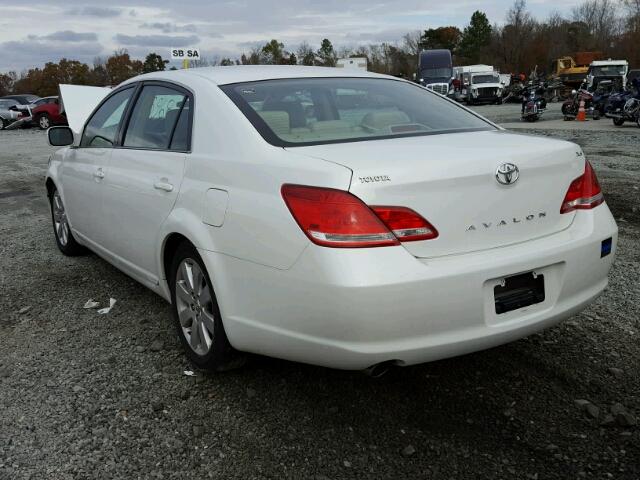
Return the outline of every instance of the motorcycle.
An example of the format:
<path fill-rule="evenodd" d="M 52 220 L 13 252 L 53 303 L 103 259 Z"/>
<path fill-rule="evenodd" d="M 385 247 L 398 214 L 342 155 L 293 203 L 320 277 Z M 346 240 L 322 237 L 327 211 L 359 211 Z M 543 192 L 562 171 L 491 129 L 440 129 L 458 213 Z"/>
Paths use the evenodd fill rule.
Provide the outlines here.
<path fill-rule="evenodd" d="M 547 100 L 543 97 L 546 90 L 546 84 L 531 85 L 524 88 L 523 94 L 521 118 L 523 121 L 534 122 L 540 119 L 541 115 L 546 109 Z"/>
<path fill-rule="evenodd" d="M 580 85 L 579 90 L 572 90 L 572 98 L 570 98 L 564 102 L 561 109 L 565 120 L 574 120 L 578 114 L 581 102 L 584 102 L 584 107 L 586 111 L 592 108 L 593 94 L 586 89 L 586 81 Z"/>
<path fill-rule="evenodd" d="M 640 128 L 640 78 L 636 78 L 631 82 L 635 91 L 630 90 L 616 94 L 610 96 L 605 115 L 607 118 L 612 118 L 614 125 L 621 126 L 627 121 L 634 121 Z"/>
<path fill-rule="evenodd" d="M 603 80 L 598 85 L 596 89 L 593 93 L 591 112 L 594 120 L 598 120 L 605 115 L 606 109 L 609 103 L 610 96 L 615 95 L 613 82 L 610 80 Z"/>

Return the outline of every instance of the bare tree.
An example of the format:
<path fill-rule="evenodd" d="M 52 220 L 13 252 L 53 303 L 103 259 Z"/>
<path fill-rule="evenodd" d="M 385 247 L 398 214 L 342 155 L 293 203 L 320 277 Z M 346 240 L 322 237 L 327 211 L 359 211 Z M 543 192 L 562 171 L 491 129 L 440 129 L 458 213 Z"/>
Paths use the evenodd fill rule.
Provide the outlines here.
<path fill-rule="evenodd" d="M 316 64 L 316 59 L 315 52 L 309 44 L 305 41 L 306 42 L 302 42 L 298 48 L 296 53 L 298 61 L 301 65 L 312 66 Z"/>
<path fill-rule="evenodd" d="M 404 35 L 402 44 L 404 51 L 408 54 L 417 58 L 420 50 L 421 37 L 422 33 L 418 30 L 415 30 Z"/>
<path fill-rule="evenodd" d="M 587 0 L 582 4 L 573 8 L 572 12 L 573 20 L 585 24 L 593 40 L 592 48 L 605 52 L 611 50 L 614 37 L 619 33 L 618 4 L 612 0 Z M 640 0 L 633 0 L 634 2 Z"/>
<path fill-rule="evenodd" d="M 623 0 L 623 3 L 630 17 L 627 23 L 629 28 L 633 33 L 637 35 L 640 31 L 640 0 Z"/>
<path fill-rule="evenodd" d="M 525 52 L 530 48 L 536 26 L 536 22 L 527 10 L 526 4 L 526 0 L 516 0 L 507 14 L 506 21 L 506 25 L 500 30 L 501 44 L 501 50 L 504 62 L 507 67 L 512 70 L 521 72 L 530 68 L 525 59 Z"/>

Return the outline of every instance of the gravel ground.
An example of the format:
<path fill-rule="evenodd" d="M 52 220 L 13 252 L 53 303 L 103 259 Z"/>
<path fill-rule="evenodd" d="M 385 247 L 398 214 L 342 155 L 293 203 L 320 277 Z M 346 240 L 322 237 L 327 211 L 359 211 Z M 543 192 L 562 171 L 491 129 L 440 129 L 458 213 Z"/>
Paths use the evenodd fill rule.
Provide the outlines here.
<path fill-rule="evenodd" d="M 241 370 L 217 375 L 199 372 L 192 378 L 182 372 L 192 368 L 185 360 L 172 326 L 167 303 L 95 256 L 67 259 L 56 250 L 42 180 L 50 150 L 41 131 L 0 132 L 0 274 L 0 479 L 7 479 L 266 478 L 309 479 L 367 478 L 402 479 L 640 479 L 640 428 L 636 424 L 640 409 L 639 283 L 640 261 L 640 131 L 628 129 L 611 132 L 579 131 L 580 125 L 569 123 L 560 130 L 544 130 L 543 134 L 579 142 L 597 171 L 620 230 L 619 250 L 608 290 L 589 309 L 554 328 L 511 344 L 458 358 L 393 371 L 380 379 L 260 357 Z M 103 317 L 81 307 L 90 297 L 105 304 L 111 296 L 118 300 L 113 310 Z M 509 121 L 511 105 L 478 109 L 499 121 Z"/>

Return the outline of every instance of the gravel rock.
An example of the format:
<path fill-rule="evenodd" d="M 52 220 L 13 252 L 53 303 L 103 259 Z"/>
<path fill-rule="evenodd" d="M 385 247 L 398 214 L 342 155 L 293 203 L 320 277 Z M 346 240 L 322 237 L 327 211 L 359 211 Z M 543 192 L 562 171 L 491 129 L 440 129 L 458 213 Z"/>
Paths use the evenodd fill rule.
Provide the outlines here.
<path fill-rule="evenodd" d="M 593 404 L 590 404 L 586 405 L 585 410 L 586 415 L 592 418 L 596 419 L 600 416 L 600 411 L 598 407 Z"/>
<path fill-rule="evenodd" d="M 611 426 L 616 424 L 616 420 L 614 416 L 610 414 L 605 414 L 602 419 L 600 423 L 600 425 L 604 426 L 605 427 Z"/>
<path fill-rule="evenodd" d="M 412 456 L 416 453 L 416 449 L 412 446 L 414 445 L 409 445 L 402 449 L 401 453 L 404 457 L 408 457 Z"/>
<path fill-rule="evenodd" d="M 164 343 L 161 339 L 157 339 L 153 341 L 150 347 L 150 350 L 153 352 L 158 352 L 162 350 L 164 345 Z"/>
<path fill-rule="evenodd" d="M 25 314 L 30 311 L 31 307 L 32 306 L 26 306 L 19 309 L 18 313 L 22 315 L 23 314 Z"/>
<path fill-rule="evenodd" d="M 619 379 L 623 377 L 624 375 L 624 371 L 621 369 L 613 367 L 610 367 L 608 370 L 609 373 L 617 379 Z"/>
<path fill-rule="evenodd" d="M 632 413 L 628 412 L 621 412 L 616 415 L 616 422 L 621 426 L 625 427 L 636 426 L 637 424 L 637 419 Z"/>
<path fill-rule="evenodd" d="M 626 407 L 620 403 L 614 403 L 610 408 L 611 413 L 614 417 L 620 414 L 626 413 L 627 411 Z"/>
<path fill-rule="evenodd" d="M 599 408 L 588 400 L 582 399 L 574 400 L 574 404 L 588 417 L 595 419 L 599 417 L 600 413 Z"/>

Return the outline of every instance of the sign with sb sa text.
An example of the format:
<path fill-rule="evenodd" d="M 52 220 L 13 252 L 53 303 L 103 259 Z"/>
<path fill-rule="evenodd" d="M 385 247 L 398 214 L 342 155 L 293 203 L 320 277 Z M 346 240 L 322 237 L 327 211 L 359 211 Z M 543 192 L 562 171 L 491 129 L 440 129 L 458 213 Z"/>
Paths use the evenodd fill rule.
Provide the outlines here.
<path fill-rule="evenodd" d="M 200 60 L 200 53 L 198 48 L 171 48 L 171 60 Z"/>

